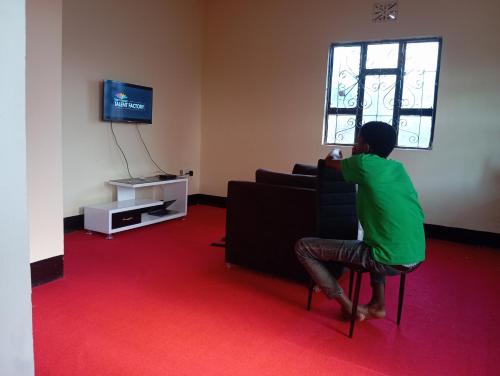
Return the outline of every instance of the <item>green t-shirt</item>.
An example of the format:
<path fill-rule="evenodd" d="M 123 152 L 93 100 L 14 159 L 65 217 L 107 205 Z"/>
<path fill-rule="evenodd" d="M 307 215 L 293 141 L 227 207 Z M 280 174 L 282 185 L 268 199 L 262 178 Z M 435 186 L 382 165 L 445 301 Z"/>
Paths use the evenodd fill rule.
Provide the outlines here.
<path fill-rule="evenodd" d="M 423 225 L 424 215 L 418 200 L 418 196 L 404 167 L 400 162 L 383 158 L 373 154 L 358 154 L 341 161 L 343 177 L 346 181 L 358 183 L 357 204 L 358 216 L 364 231 L 364 242 L 373 248 L 373 256 L 376 261 L 389 265 L 399 265 L 416 263 L 425 260 L 425 238 Z"/>

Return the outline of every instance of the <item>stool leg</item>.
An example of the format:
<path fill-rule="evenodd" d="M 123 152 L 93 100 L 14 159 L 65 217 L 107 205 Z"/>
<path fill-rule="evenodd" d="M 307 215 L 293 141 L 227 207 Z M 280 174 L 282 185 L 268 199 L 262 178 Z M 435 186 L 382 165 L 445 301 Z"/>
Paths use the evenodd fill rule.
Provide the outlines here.
<path fill-rule="evenodd" d="M 356 273 L 351 269 L 350 268 L 349 283 L 349 299 L 352 299 L 352 289 L 354 277 L 354 273 Z"/>
<path fill-rule="evenodd" d="M 310 285 L 308 295 L 307 311 L 310 311 L 311 306 L 312 296 L 315 284 L 315 283 L 312 279 Z"/>
<path fill-rule="evenodd" d="M 357 271 L 357 275 L 353 303 L 352 307 L 352 311 L 350 325 L 349 334 L 349 338 L 352 338 L 354 329 L 354 327 L 356 320 L 357 312 L 359 297 L 360 290 L 362 278 L 362 272 Z"/>
<path fill-rule="evenodd" d="M 399 298 L 398 305 L 398 309 L 397 324 L 399 327 L 401 318 L 403 303 L 404 296 L 405 284 L 406 273 L 401 273 L 400 279 Z"/>

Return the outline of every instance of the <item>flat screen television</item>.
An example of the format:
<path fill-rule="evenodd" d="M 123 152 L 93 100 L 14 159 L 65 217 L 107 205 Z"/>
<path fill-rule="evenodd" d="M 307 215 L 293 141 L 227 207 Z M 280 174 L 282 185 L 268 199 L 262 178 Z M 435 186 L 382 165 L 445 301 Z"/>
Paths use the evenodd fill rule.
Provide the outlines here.
<path fill-rule="evenodd" d="M 152 124 L 153 88 L 111 80 L 104 80 L 103 87 L 102 121 L 127 122 Z"/>

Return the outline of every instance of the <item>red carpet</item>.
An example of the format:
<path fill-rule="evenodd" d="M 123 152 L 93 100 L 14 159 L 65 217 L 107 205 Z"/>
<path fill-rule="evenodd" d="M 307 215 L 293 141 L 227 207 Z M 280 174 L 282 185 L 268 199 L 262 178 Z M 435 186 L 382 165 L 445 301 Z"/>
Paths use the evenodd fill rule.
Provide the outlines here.
<path fill-rule="evenodd" d="M 498 286 L 500 282 L 500 251 L 440 241 L 428 241 L 428 261 L 407 279 L 407 289 L 401 327 L 395 325 L 398 278 L 389 278 L 387 289 L 388 318 L 357 324 L 353 339 L 347 338 L 348 324 L 341 321 L 338 306 L 315 293 L 312 312 L 305 311 L 307 289 L 303 286 L 238 267 L 226 269 L 223 249 L 208 246 L 224 235 L 225 210 L 196 205 L 189 208 L 188 218 L 151 226 L 118 234 L 113 240 L 105 240 L 102 235 L 88 235 L 82 231 L 65 236 L 65 278 L 33 289 L 34 337 L 37 375 L 358 375 L 498 375 L 500 342 Z M 365 276 L 362 292 L 363 301 L 367 300 L 369 291 L 368 280 Z"/>

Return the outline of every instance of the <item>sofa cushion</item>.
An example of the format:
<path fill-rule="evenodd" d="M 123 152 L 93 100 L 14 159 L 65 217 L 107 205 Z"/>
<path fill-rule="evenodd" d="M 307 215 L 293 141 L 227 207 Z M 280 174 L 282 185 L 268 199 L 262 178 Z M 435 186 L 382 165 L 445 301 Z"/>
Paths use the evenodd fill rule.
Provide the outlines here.
<path fill-rule="evenodd" d="M 315 189 L 317 180 L 316 176 L 296 174 L 291 174 L 275 172 L 263 169 L 258 169 L 256 172 L 256 183 L 268 184 L 286 186 Z"/>

